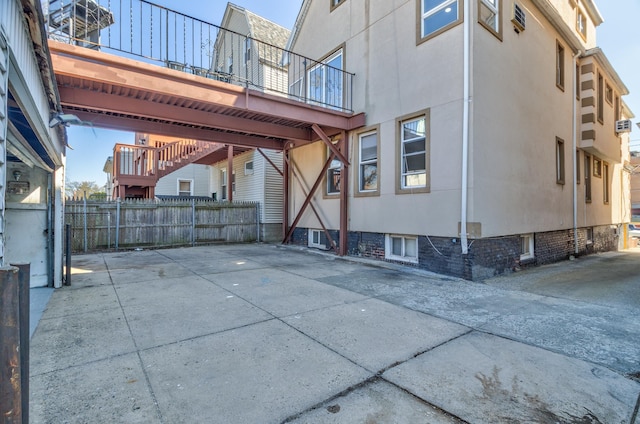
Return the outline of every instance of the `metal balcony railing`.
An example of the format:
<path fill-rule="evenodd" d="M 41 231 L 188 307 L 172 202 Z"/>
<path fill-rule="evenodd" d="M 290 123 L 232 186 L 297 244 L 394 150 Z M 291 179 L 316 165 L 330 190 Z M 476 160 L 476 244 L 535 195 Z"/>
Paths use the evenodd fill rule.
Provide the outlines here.
<path fill-rule="evenodd" d="M 352 113 L 352 82 L 354 75 L 341 69 L 341 59 L 319 62 L 270 44 L 143 0 L 42 0 L 48 34 L 51 39 L 107 52 L 190 73 L 320 106 Z"/>

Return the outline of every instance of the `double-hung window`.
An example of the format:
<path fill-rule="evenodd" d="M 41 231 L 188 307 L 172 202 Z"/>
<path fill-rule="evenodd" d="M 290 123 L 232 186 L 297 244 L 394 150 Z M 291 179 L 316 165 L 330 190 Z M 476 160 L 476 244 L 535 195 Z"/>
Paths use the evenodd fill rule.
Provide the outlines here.
<path fill-rule="evenodd" d="M 193 195 L 192 186 L 192 180 L 178 180 L 178 196 L 191 196 Z"/>
<path fill-rule="evenodd" d="M 483 26 L 500 38 L 501 36 L 500 16 L 501 0 L 478 0 L 478 20 Z"/>
<path fill-rule="evenodd" d="M 222 169 L 221 172 L 221 199 L 223 200 L 227 200 L 227 188 L 228 184 L 227 171 L 226 169 Z"/>
<path fill-rule="evenodd" d="M 565 61 L 564 63 L 565 50 L 563 46 L 557 40 L 556 47 L 556 86 L 564 91 L 565 77 Z"/>
<path fill-rule="evenodd" d="M 331 55 L 325 60 L 310 69 L 308 73 L 308 97 L 311 102 L 315 102 L 324 105 L 341 109 L 343 106 L 343 88 L 344 84 L 343 79 L 343 55 L 342 48 Z"/>
<path fill-rule="evenodd" d="M 556 137 L 556 180 L 557 184 L 565 185 L 565 161 L 564 144 L 564 140 L 560 139 L 561 138 Z"/>
<path fill-rule="evenodd" d="M 420 42 L 432 37 L 454 25 L 461 22 L 461 16 L 460 3 L 464 0 L 416 0 L 419 2 L 420 20 L 419 26 L 420 30 L 418 41 Z"/>
<path fill-rule="evenodd" d="M 400 121 L 400 190 L 409 190 L 418 188 L 427 189 L 428 187 L 427 169 L 428 161 L 428 146 L 426 122 L 426 115 L 414 118 Z"/>
<path fill-rule="evenodd" d="M 378 133 L 375 131 L 359 134 L 359 176 L 358 191 L 361 193 L 370 192 L 374 192 L 378 190 Z"/>

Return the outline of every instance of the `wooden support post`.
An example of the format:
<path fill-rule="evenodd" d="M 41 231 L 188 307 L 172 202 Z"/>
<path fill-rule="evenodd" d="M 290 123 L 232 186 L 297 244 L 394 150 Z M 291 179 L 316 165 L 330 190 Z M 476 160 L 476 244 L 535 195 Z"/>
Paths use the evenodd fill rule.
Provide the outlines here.
<path fill-rule="evenodd" d="M 0 338 L 1 342 L 0 347 L 0 418 L 2 422 L 13 423 L 22 423 L 22 386 L 20 344 L 20 322 L 19 305 L 20 301 L 19 290 L 19 268 L 10 266 L 0 267 Z"/>
<path fill-rule="evenodd" d="M 233 202 L 233 146 L 229 144 L 228 148 L 227 159 L 227 199 L 229 202 Z"/>

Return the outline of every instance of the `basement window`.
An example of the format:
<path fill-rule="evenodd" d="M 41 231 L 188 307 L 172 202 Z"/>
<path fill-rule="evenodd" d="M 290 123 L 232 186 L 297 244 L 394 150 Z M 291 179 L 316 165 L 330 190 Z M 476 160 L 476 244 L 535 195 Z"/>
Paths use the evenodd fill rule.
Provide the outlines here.
<path fill-rule="evenodd" d="M 395 260 L 405 262 L 414 263 L 418 263 L 418 241 L 417 237 L 409 236 L 393 235 L 387 234 L 386 237 L 385 259 Z"/>
<path fill-rule="evenodd" d="M 533 234 L 525 234 L 520 236 L 521 247 L 520 250 L 520 259 L 525 260 L 534 258 L 534 239 Z"/>

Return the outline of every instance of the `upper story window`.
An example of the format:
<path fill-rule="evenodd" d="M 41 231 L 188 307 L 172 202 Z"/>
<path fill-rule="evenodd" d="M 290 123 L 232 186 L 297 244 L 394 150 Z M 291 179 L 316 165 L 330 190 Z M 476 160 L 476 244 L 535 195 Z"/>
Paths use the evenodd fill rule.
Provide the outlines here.
<path fill-rule="evenodd" d="M 330 0 L 330 9 L 332 10 L 346 1 L 347 0 Z"/>
<path fill-rule="evenodd" d="M 358 144 L 359 161 L 358 190 L 359 193 L 372 193 L 378 191 L 378 135 L 377 131 L 373 131 L 361 134 L 358 137 L 359 146 Z"/>
<path fill-rule="evenodd" d="M 308 73 L 309 87 L 308 97 L 310 101 L 338 108 L 342 108 L 343 104 L 343 52 L 341 48 L 323 61 L 310 69 Z"/>
<path fill-rule="evenodd" d="M 502 31 L 500 23 L 501 15 L 500 11 L 502 6 L 502 0 L 478 0 L 478 22 L 499 38 L 501 39 L 501 31 Z"/>
<path fill-rule="evenodd" d="M 557 41 L 556 58 L 556 83 L 557 87 L 564 91 L 565 77 L 565 64 L 564 60 L 565 52 L 564 47 Z"/>
<path fill-rule="evenodd" d="M 598 71 L 597 80 L 597 117 L 598 121 L 602 124 L 604 123 L 604 79 L 601 73 Z"/>
<path fill-rule="evenodd" d="M 576 17 L 576 29 L 581 36 L 582 36 L 583 40 L 586 40 L 587 36 L 587 20 L 585 15 L 583 11 L 579 8 L 577 8 Z"/>
<path fill-rule="evenodd" d="M 400 121 L 399 153 L 400 163 L 400 177 L 399 186 L 400 192 L 417 192 L 423 192 L 428 191 L 429 187 L 428 168 L 428 155 L 429 147 L 427 129 L 427 115 L 424 115 Z"/>
<path fill-rule="evenodd" d="M 461 4 L 463 0 L 417 0 L 419 5 L 418 7 L 419 13 L 419 24 L 420 32 L 418 38 L 418 43 L 435 36 L 462 21 Z"/>

